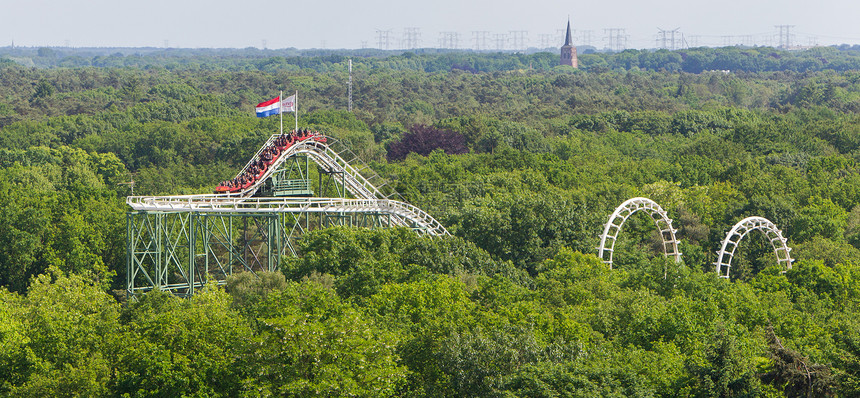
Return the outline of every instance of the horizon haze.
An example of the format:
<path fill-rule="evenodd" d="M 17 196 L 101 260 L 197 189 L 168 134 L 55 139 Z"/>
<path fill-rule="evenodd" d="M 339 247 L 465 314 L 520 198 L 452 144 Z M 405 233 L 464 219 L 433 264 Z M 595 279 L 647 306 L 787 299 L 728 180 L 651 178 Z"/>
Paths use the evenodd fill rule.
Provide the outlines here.
<path fill-rule="evenodd" d="M 678 29 L 677 46 L 780 45 L 778 25 L 790 25 L 791 45 L 860 44 L 860 26 L 854 22 L 860 13 L 860 3 L 829 0 L 813 3 L 790 0 L 777 7 L 759 2 L 729 0 L 717 5 L 671 0 L 654 5 L 627 0 L 617 3 L 571 3 L 558 0 L 536 0 L 525 5 L 510 0 L 486 1 L 389 2 L 378 0 L 327 3 L 287 1 L 278 9 L 270 7 L 263 9 L 224 0 L 175 2 L 160 0 L 145 2 L 119 2 L 103 0 L 72 0 L 63 2 L 44 0 L 27 2 L 0 0 L 0 45 L 94 47 L 266 48 L 319 48 L 338 49 L 381 48 L 378 31 L 389 31 L 389 49 L 416 48 L 475 48 L 474 32 L 486 32 L 485 49 L 494 49 L 503 36 L 508 50 L 518 45 L 511 42 L 512 32 L 523 32 L 520 45 L 539 48 L 559 46 L 569 16 L 577 45 L 609 46 L 609 28 L 623 28 L 624 48 L 658 48 L 658 29 L 671 30 Z M 419 28 L 416 40 L 406 41 L 405 28 Z"/>

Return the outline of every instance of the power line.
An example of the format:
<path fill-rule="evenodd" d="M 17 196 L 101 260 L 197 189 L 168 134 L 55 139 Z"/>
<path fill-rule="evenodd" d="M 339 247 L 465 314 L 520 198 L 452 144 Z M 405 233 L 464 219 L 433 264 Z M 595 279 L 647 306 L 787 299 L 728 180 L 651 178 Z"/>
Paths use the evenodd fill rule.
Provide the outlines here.
<path fill-rule="evenodd" d="M 404 40 L 403 47 L 406 49 L 416 49 L 420 47 L 420 28 L 416 27 L 408 27 L 404 29 Z"/>
<path fill-rule="evenodd" d="M 788 49 L 792 47 L 792 39 L 793 35 L 791 34 L 791 30 L 795 25 L 774 25 L 779 31 L 779 48 L 784 49 Z"/>
<path fill-rule="evenodd" d="M 579 35 L 579 43 L 586 46 L 590 46 L 592 45 L 593 35 L 593 31 L 591 30 L 581 30 L 577 31 Z"/>
<path fill-rule="evenodd" d="M 440 32 L 440 42 L 439 47 L 449 49 L 459 49 L 459 42 L 460 36 L 458 32 Z"/>
<path fill-rule="evenodd" d="M 487 43 L 487 39 L 490 33 L 491 32 L 485 31 L 472 31 L 472 37 L 473 49 L 477 51 L 486 50 L 490 49 L 489 48 Z"/>
<path fill-rule="evenodd" d="M 679 34 L 679 27 L 672 30 L 666 30 L 658 28 L 657 47 L 662 49 L 675 50 L 679 48 L 676 44 L 676 34 Z"/>
<path fill-rule="evenodd" d="M 540 43 L 539 47 L 542 49 L 548 48 L 552 47 L 552 39 L 553 35 L 547 34 L 539 34 L 538 37 Z"/>
<path fill-rule="evenodd" d="M 690 47 L 699 47 L 700 43 L 700 37 L 701 39 L 702 35 L 691 35 L 690 38 Z"/>
<path fill-rule="evenodd" d="M 505 49 L 506 35 L 502 34 L 494 34 L 493 36 L 493 40 L 495 44 L 495 49 L 498 51 L 504 51 Z"/>
<path fill-rule="evenodd" d="M 625 29 L 621 28 L 605 28 L 604 33 L 608 35 L 603 38 L 608 41 L 607 47 L 609 50 L 618 52 L 622 51 L 626 48 L 626 44 L 628 37 L 625 33 Z"/>
<path fill-rule="evenodd" d="M 528 31 L 521 30 L 519 31 L 509 31 L 510 36 L 511 40 L 511 48 L 514 50 L 527 50 L 527 44 L 526 40 L 527 40 Z"/>
<path fill-rule="evenodd" d="M 391 30 L 376 30 L 377 36 L 377 48 L 386 50 L 390 49 Z"/>
<path fill-rule="evenodd" d="M 775 29 L 768 32 L 714 35 L 700 34 L 688 35 L 678 29 L 658 29 L 657 35 L 652 37 L 650 41 L 656 48 L 675 50 L 692 47 L 723 46 L 738 46 L 749 47 L 764 46 L 785 49 L 800 49 L 840 41 L 844 43 L 860 42 L 860 38 L 854 38 L 797 32 L 794 25 L 772 25 Z M 552 48 L 563 41 L 565 30 L 556 29 L 545 34 L 539 34 L 530 42 L 527 30 L 509 30 L 506 34 L 475 30 L 465 39 L 458 32 L 440 32 L 439 43 L 440 48 L 455 49 L 471 48 L 476 51 L 524 51 L 531 47 L 542 49 Z M 603 37 L 597 37 L 592 30 L 573 30 L 576 45 L 582 46 L 602 46 L 609 51 L 620 52 L 632 45 L 637 49 L 650 47 L 647 41 L 637 41 L 631 45 L 629 36 L 623 28 L 605 28 Z M 376 41 L 377 48 L 388 50 L 394 48 L 413 49 L 421 47 L 421 29 L 417 27 L 403 28 L 401 37 L 395 40 L 398 35 L 391 30 L 376 30 Z M 362 41 L 361 48 L 368 48 L 367 41 Z M 165 39 L 164 47 L 169 48 L 169 43 Z M 261 47 L 267 48 L 265 41 Z"/>

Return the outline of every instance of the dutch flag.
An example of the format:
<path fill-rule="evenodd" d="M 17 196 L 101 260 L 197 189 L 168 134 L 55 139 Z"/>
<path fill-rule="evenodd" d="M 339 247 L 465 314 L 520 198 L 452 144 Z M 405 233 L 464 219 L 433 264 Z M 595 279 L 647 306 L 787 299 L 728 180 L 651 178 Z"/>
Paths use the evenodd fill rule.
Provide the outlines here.
<path fill-rule="evenodd" d="M 280 108 L 280 96 L 275 98 L 264 102 L 259 103 L 256 107 L 256 113 L 257 117 L 266 117 L 271 115 L 275 115 L 279 114 Z"/>

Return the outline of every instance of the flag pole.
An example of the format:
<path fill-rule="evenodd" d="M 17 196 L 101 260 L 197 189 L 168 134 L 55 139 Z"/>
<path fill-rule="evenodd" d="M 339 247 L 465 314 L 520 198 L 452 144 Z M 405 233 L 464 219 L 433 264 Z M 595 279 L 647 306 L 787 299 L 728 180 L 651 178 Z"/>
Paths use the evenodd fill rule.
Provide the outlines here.
<path fill-rule="evenodd" d="M 278 101 L 278 105 L 280 120 L 280 134 L 283 135 L 283 117 L 282 100 L 282 96 L 283 92 L 281 90 L 279 93 Z"/>
<path fill-rule="evenodd" d="M 295 131 L 298 132 L 298 107 L 297 102 L 298 97 L 297 94 L 297 90 L 295 93 L 294 105 L 295 107 L 294 117 L 295 115 Z"/>

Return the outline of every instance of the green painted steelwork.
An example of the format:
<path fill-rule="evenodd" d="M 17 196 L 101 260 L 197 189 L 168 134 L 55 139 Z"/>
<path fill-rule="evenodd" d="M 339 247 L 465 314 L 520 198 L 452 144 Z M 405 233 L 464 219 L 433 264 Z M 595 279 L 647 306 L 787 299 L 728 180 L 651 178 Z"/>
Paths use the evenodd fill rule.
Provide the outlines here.
<path fill-rule="evenodd" d="M 310 230 L 338 225 L 354 227 L 379 228 L 390 225 L 390 215 L 378 213 L 345 214 L 341 213 L 234 213 L 212 212 L 129 212 L 127 218 L 127 294 L 131 296 L 157 288 L 183 296 L 193 295 L 195 291 L 208 283 L 225 284 L 228 277 L 239 272 L 278 271 L 282 257 L 296 255 L 296 239 Z"/>
<path fill-rule="evenodd" d="M 189 296 L 208 283 L 225 284 L 229 276 L 239 272 L 277 271 L 284 256 L 296 256 L 296 239 L 311 230 L 336 225 L 371 228 L 402 226 L 413 229 L 420 233 L 448 234 L 447 230 L 428 214 L 408 204 L 390 198 L 400 196 L 348 149 L 329 137 L 325 142 L 308 141 L 294 145 L 291 153 L 277 162 L 276 169 L 269 172 L 265 181 L 254 187 L 254 197 L 230 195 L 191 195 L 172 197 L 128 197 L 127 202 L 134 210 L 127 214 L 127 293 L 130 297 L 154 289 L 169 291 L 182 296 Z M 278 136 L 272 136 L 264 146 L 268 145 Z M 315 169 L 310 167 L 311 158 L 316 163 Z M 290 196 L 306 196 L 301 199 Z"/>
<path fill-rule="evenodd" d="M 291 157 L 288 161 L 281 164 L 279 168 L 266 182 L 260 193 L 263 196 L 283 197 L 288 196 L 300 196 L 309 197 L 314 195 L 313 185 L 310 176 L 310 161 L 308 157 L 300 155 Z"/>

